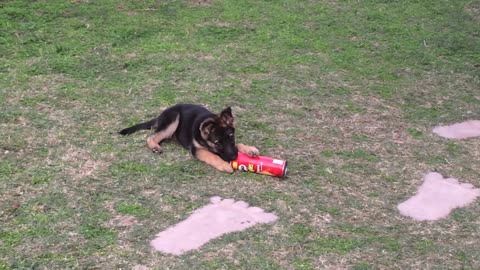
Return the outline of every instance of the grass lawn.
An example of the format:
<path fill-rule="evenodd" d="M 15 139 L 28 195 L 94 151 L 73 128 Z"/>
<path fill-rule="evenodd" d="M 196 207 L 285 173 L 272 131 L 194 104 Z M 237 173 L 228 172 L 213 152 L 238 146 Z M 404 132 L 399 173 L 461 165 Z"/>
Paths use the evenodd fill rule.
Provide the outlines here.
<path fill-rule="evenodd" d="M 352 0 L 298 1 L 294 0 L 246 1 L 226 0 L 144 1 L 29 1 L 0 1 L 0 269 L 401 269 L 480 269 L 480 204 L 476 202 L 440 221 L 419 223 L 399 215 L 395 205 L 415 194 L 424 174 L 432 170 L 480 186 L 480 140 L 450 141 L 431 134 L 433 126 L 480 118 L 480 0 L 446 0 L 362 1 Z M 280 179 L 248 173 L 222 174 L 193 159 L 187 151 L 171 142 L 164 145 L 164 154 L 154 156 L 146 146 L 147 130 L 124 138 L 115 133 L 126 126 L 155 117 L 165 108 L 176 103 L 200 103 L 215 111 L 231 105 L 236 118 L 237 141 L 257 146 L 262 154 L 289 160 L 289 179 Z M 279 216 L 277 223 L 257 226 L 244 232 L 229 234 L 179 258 L 154 252 L 148 244 L 155 234 L 182 220 L 216 195 L 249 202 Z"/>

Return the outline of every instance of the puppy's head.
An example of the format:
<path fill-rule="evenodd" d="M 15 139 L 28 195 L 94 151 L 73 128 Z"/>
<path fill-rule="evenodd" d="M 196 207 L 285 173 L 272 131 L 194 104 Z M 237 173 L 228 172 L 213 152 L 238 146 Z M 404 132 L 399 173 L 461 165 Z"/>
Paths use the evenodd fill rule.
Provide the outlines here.
<path fill-rule="evenodd" d="M 227 161 L 231 161 L 236 159 L 238 154 L 238 150 L 235 145 L 235 140 L 234 135 L 235 129 L 233 125 L 233 117 L 232 112 L 230 107 L 226 107 L 220 114 L 213 117 L 208 118 L 202 122 L 200 126 L 200 130 L 201 136 L 204 142 L 204 146 L 210 151 L 220 156 L 223 160 Z"/>

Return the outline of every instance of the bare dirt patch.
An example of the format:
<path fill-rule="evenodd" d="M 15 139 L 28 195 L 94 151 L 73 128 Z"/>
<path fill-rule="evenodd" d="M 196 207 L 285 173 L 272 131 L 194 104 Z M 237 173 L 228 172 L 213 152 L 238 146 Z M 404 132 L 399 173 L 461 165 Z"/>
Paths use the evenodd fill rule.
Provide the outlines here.
<path fill-rule="evenodd" d="M 468 4 L 464 7 L 465 12 L 472 16 L 473 18 L 476 22 L 480 22 L 480 1 L 473 1 Z"/>
<path fill-rule="evenodd" d="M 65 172 L 69 175 L 76 179 L 95 176 L 99 171 L 104 170 L 108 168 L 112 159 L 113 159 L 113 155 L 108 156 L 106 160 L 94 159 L 89 152 L 85 150 L 69 144 L 66 148 L 65 153 L 61 158 L 64 163 L 65 167 Z"/>
<path fill-rule="evenodd" d="M 109 222 L 109 225 L 113 227 L 116 227 L 129 228 L 138 223 L 137 219 L 133 216 L 129 215 L 116 215 L 116 216 L 112 218 Z"/>
<path fill-rule="evenodd" d="M 214 2 L 214 0 L 190 0 L 191 3 L 195 5 L 203 6 L 207 7 L 211 6 Z"/>

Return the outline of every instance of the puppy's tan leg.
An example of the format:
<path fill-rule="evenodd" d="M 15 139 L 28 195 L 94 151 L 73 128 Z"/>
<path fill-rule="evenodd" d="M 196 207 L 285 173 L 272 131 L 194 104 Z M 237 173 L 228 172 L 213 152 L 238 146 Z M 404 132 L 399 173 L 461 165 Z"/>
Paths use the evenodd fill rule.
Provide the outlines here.
<path fill-rule="evenodd" d="M 205 149 L 201 148 L 197 149 L 196 148 L 195 157 L 220 171 L 229 173 L 233 173 L 234 171 L 232 167 L 229 162 L 227 162 L 222 159 L 217 155 Z"/>
<path fill-rule="evenodd" d="M 239 152 L 241 152 L 250 156 L 255 157 L 259 155 L 259 150 L 256 148 L 252 146 L 250 146 L 243 144 L 236 144 L 236 146 Z"/>
<path fill-rule="evenodd" d="M 179 116 L 177 116 L 176 120 L 169 125 L 164 129 L 155 133 L 148 138 L 147 140 L 147 144 L 150 149 L 155 153 L 160 154 L 162 151 L 162 147 L 161 149 L 160 143 L 165 139 L 171 138 L 178 126 L 179 122 Z"/>
<path fill-rule="evenodd" d="M 155 153 L 160 154 L 162 151 L 162 149 L 160 145 L 159 145 L 161 141 L 165 138 L 164 133 L 163 135 L 161 131 L 150 136 L 147 140 L 147 144 L 150 149 Z"/>

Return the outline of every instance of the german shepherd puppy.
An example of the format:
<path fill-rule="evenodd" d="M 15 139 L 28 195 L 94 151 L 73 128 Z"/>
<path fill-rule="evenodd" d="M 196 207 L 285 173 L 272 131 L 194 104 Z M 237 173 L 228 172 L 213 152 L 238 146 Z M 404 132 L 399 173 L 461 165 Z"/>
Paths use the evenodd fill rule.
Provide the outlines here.
<path fill-rule="evenodd" d="M 158 117 L 146 122 L 138 124 L 120 131 L 119 133 L 123 135 L 129 135 L 139 130 L 154 129 L 154 134 L 147 139 L 147 146 L 155 153 L 160 154 L 162 151 L 160 144 L 163 140 L 172 138 L 177 140 L 182 146 L 191 151 L 192 155 L 198 159 L 212 166 L 216 169 L 223 172 L 233 173 L 233 169 L 229 162 L 236 159 L 239 151 L 246 154 L 254 157 L 259 155 L 258 149 L 254 147 L 241 144 L 236 144 L 234 136 L 235 131 L 233 114 L 230 107 L 226 108 L 218 115 L 211 112 L 202 106 L 190 104 L 178 104 L 164 110 Z"/>

